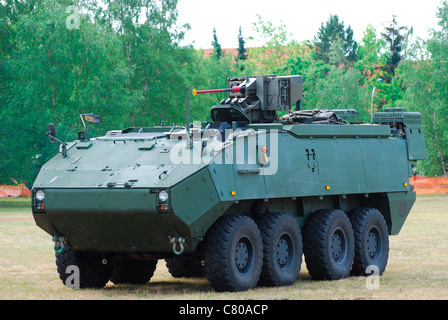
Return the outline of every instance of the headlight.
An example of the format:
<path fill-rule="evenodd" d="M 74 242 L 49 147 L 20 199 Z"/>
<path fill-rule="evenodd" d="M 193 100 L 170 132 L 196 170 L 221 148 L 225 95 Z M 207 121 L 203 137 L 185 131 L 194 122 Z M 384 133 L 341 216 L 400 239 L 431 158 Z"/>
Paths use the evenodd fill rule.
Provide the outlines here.
<path fill-rule="evenodd" d="M 168 196 L 169 196 L 167 192 L 164 190 L 163 190 L 159 192 L 159 200 L 162 202 L 166 202 L 168 200 Z"/>
<path fill-rule="evenodd" d="M 45 194 L 43 190 L 40 190 L 36 192 L 35 197 L 38 201 L 40 201 L 44 200 L 45 196 Z"/>

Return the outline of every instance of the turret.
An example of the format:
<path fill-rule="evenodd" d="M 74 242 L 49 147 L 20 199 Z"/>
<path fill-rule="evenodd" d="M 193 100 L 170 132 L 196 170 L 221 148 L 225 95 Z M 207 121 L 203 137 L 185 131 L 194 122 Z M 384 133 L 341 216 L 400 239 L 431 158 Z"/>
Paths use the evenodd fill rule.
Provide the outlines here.
<path fill-rule="evenodd" d="M 278 121 L 277 111 L 282 111 L 289 112 L 295 103 L 297 105 L 296 109 L 299 110 L 303 94 L 303 81 L 301 75 L 289 76 L 261 75 L 263 76 L 253 76 L 232 78 L 228 78 L 228 88 L 224 89 L 205 90 L 199 91 L 193 90 L 193 96 L 200 93 L 223 92 L 229 92 L 229 97 L 221 101 L 219 105 L 214 105 L 211 109 L 211 117 L 214 122 L 225 122 L 232 123 L 233 121 L 255 123 L 269 123 Z"/>

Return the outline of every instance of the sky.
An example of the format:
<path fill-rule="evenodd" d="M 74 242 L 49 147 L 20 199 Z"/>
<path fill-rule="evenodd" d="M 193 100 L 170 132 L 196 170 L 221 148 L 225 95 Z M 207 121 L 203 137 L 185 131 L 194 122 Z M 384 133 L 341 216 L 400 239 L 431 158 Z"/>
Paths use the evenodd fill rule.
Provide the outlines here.
<path fill-rule="evenodd" d="M 293 39 L 299 42 L 313 39 L 322 23 L 327 21 L 331 14 L 335 14 L 343 21 L 345 26 L 350 25 L 354 32 L 355 41 L 360 42 L 367 25 L 370 24 L 376 29 L 378 37 L 390 23 L 394 14 L 399 26 L 414 27 L 414 37 L 427 38 L 429 28 L 437 28 L 436 12 L 442 0 L 372 0 L 368 1 L 358 0 L 243 0 L 236 1 L 209 0 L 179 0 L 178 7 L 179 14 L 177 22 L 181 25 L 189 22 L 191 29 L 186 33 L 185 44 L 191 44 L 198 49 L 212 48 L 213 34 L 213 28 L 216 29 L 218 40 L 222 48 L 235 48 L 239 45 L 237 39 L 240 25 L 246 41 L 246 47 L 256 46 L 260 43 L 246 39 L 250 36 L 257 37 L 252 24 L 258 21 L 257 13 L 263 21 L 271 20 L 274 26 L 285 25 L 287 32 L 292 34 L 289 40 Z"/>

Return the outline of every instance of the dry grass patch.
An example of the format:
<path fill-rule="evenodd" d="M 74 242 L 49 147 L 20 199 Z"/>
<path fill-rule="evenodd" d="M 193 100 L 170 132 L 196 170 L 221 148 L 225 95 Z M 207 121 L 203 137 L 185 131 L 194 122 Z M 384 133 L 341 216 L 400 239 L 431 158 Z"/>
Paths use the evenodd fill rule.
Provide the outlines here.
<path fill-rule="evenodd" d="M 109 282 L 103 290 L 70 290 L 63 285 L 57 274 L 52 240 L 50 236 L 36 226 L 24 199 L 17 205 L 3 206 L 0 200 L 0 299 L 46 300 L 51 299 L 78 300 L 111 299 L 202 300 L 238 299 L 311 299 L 315 300 L 338 299 L 448 299 L 448 196 L 418 196 L 417 201 L 400 234 L 390 238 L 390 251 L 388 265 L 384 274 L 380 279 L 379 290 L 366 289 L 366 277 L 352 277 L 336 281 L 315 281 L 310 278 L 304 262 L 298 281 L 292 286 L 279 288 L 256 288 L 247 292 L 231 293 L 215 293 L 205 278 L 201 279 L 172 278 L 168 271 L 163 260 L 159 261 L 154 277 L 147 285 L 114 285 Z"/>

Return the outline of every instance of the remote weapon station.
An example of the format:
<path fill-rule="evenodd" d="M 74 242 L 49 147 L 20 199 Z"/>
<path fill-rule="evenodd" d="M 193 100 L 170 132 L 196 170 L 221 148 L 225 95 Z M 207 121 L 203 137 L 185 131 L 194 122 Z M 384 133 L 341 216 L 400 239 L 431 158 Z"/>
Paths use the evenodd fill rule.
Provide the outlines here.
<path fill-rule="evenodd" d="M 389 235 L 398 235 L 417 197 L 409 181 L 414 161 L 426 158 L 420 114 L 396 108 L 373 114 L 373 124 L 349 123 L 348 118 L 358 113 L 354 110 L 301 110 L 302 76 L 263 75 L 228 79 L 228 89 L 193 91 L 193 95 L 211 92 L 228 92 L 228 97 L 211 108 L 211 121 L 192 126 L 189 119 L 189 91 L 187 87 L 187 118 L 185 127 L 135 127 L 107 132 L 106 136 L 91 138 L 86 123 L 99 123 L 101 118 L 92 114 L 80 115 L 85 129 L 78 133 L 78 140 L 67 143 L 57 139 L 54 126 L 50 125 L 47 136 L 60 143 L 60 152 L 43 166 L 32 188 L 32 211 L 36 224 L 52 236 L 55 244 L 57 270 L 64 285 L 81 287 L 103 287 L 109 280 L 113 283 L 147 283 L 153 275 L 158 260 L 165 259 L 169 272 L 175 277 L 206 276 L 216 291 L 245 291 L 258 285 L 283 286 L 294 284 L 298 277 L 303 255 L 310 275 L 316 279 L 340 279 L 352 275 L 369 275 L 373 266 L 381 275 L 386 267 L 389 249 Z"/>

